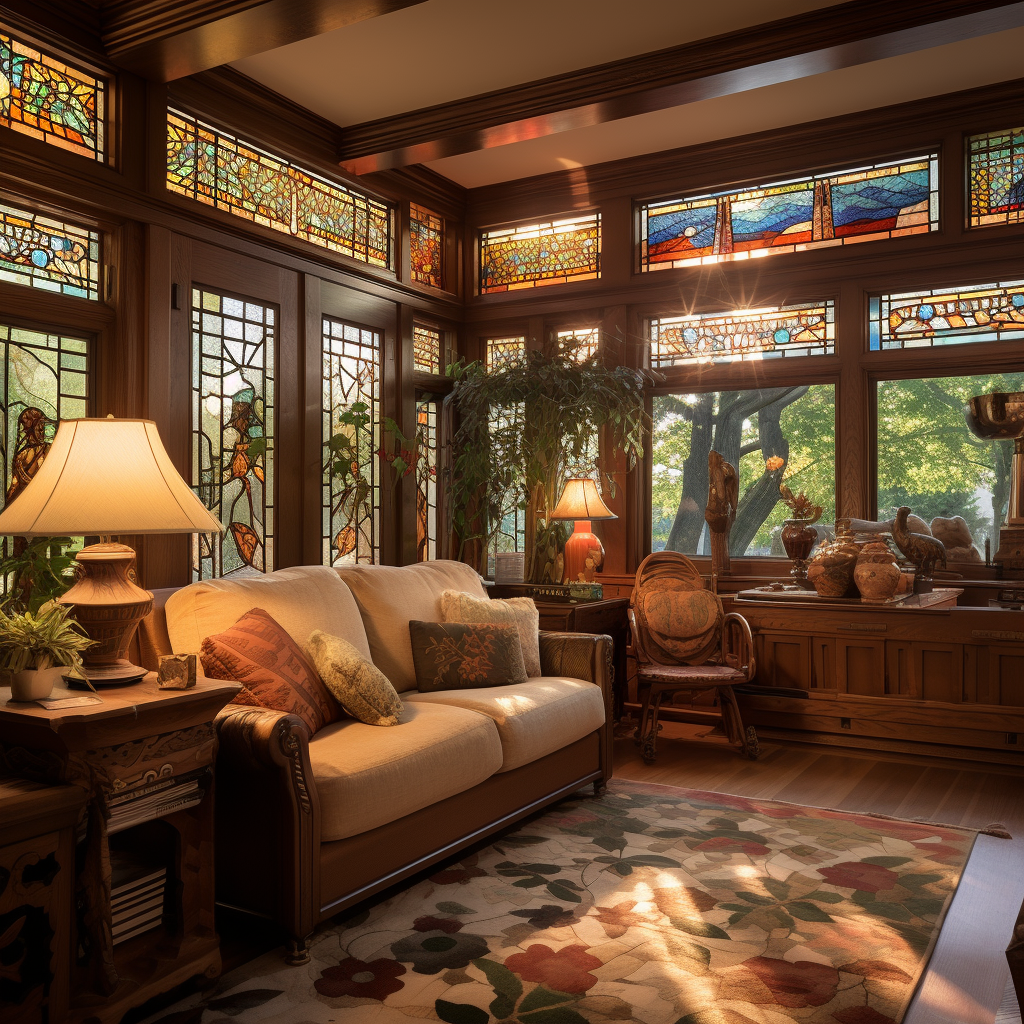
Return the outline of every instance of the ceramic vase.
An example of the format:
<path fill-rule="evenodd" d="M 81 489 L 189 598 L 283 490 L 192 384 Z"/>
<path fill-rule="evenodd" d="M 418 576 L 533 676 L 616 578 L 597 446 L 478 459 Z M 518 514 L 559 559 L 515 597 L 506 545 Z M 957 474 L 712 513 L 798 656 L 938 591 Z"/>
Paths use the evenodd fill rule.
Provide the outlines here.
<path fill-rule="evenodd" d="M 874 562 L 860 562 L 854 572 L 854 579 L 863 601 L 868 602 L 887 602 L 895 596 L 902 572 L 894 563 Z"/>
<path fill-rule="evenodd" d="M 849 537 L 839 537 L 831 544 L 820 547 L 808 568 L 808 578 L 819 596 L 834 598 L 858 595 L 854 582 L 854 572 L 860 551 L 856 543 Z"/>
<path fill-rule="evenodd" d="M 817 539 L 817 532 L 805 520 L 797 519 L 788 519 L 784 521 L 781 536 L 781 540 L 787 555 L 794 563 L 790 575 L 797 584 L 804 585 L 807 580 L 807 565 L 806 561 Z"/>
<path fill-rule="evenodd" d="M 54 666 L 56 667 L 26 669 L 12 674 L 11 681 L 12 701 L 30 701 L 48 697 L 56 684 L 68 669 L 64 666 Z"/>

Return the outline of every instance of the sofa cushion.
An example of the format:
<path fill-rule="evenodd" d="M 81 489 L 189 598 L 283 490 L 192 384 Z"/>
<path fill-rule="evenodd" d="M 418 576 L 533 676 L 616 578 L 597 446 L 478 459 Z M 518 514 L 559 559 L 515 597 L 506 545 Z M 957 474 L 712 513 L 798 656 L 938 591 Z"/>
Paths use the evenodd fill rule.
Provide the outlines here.
<path fill-rule="evenodd" d="M 309 756 L 319 798 L 321 814 L 321 840 L 327 842 L 360 834 L 478 785 L 502 766 L 502 751 L 493 720 L 471 710 L 438 704 L 406 704 L 396 728 L 380 729 L 352 720 L 343 720 L 320 731 L 309 744 Z"/>
<path fill-rule="evenodd" d="M 309 637 L 306 650 L 325 686 L 347 713 L 370 726 L 397 726 L 403 704 L 388 679 L 348 641 L 316 630 Z"/>
<path fill-rule="evenodd" d="M 441 607 L 444 621 L 462 623 L 491 623 L 515 625 L 519 633 L 522 652 L 527 676 L 536 677 L 542 674 L 539 649 L 539 612 L 533 600 L 527 597 L 493 600 L 489 598 L 480 599 L 457 590 L 446 590 L 441 595 Z"/>
<path fill-rule="evenodd" d="M 475 624 L 452 622 L 422 622 L 414 620 L 409 624 L 418 689 L 425 692 L 454 689 L 501 686 L 526 682 L 527 674 L 524 666 L 518 631 L 513 625 Z"/>
<path fill-rule="evenodd" d="M 481 598 L 487 597 L 478 574 L 466 564 L 454 561 L 438 560 L 400 567 L 365 565 L 336 567 L 335 571 L 349 588 L 359 606 L 373 663 L 382 670 L 399 692 L 416 689 L 416 678 L 409 629 L 410 620 L 441 621 L 440 594 L 447 589 L 461 590 Z"/>
<path fill-rule="evenodd" d="M 358 608 L 351 594 L 332 569 L 323 565 L 287 568 L 263 575 L 238 578 L 205 580 L 183 588 L 169 597 L 166 604 L 167 631 L 174 653 L 199 653 L 203 638 L 223 631 L 254 607 L 265 609 L 301 647 L 305 645 L 311 632 L 316 629 L 347 639 L 364 657 L 371 656 Z"/>
<path fill-rule="evenodd" d="M 605 721 L 604 698 L 600 687 L 590 682 L 560 677 L 537 677 L 519 685 L 500 688 L 480 688 L 407 694 L 404 699 L 406 707 L 429 703 L 470 710 L 489 716 L 496 725 L 502 748 L 501 771 L 508 771 L 538 759 L 571 743 L 602 727 Z"/>

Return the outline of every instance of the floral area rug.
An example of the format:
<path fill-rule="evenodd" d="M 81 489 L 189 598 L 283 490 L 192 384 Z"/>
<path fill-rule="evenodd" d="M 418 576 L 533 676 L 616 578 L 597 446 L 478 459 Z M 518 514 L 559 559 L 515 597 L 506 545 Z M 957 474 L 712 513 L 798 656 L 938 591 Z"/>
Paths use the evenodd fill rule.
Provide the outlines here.
<path fill-rule="evenodd" d="M 670 1024 L 892 1024 L 901 1020 L 925 966 L 975 838 L 972 831 L 638 783 L 614 782 L 603 798 L 579 794 L 492 844 L 372 909 L 324 927 L 313 940 L 310 965 L 294 969 L 272 952 L 223 978 L 211 995 L 195 996 L 153 1019 L 166 1024 L 226 1024 L 229 1019 L 280 1024 L 442 1021 L 452 1024 L 585 1024 L 618 1021 Z"/>

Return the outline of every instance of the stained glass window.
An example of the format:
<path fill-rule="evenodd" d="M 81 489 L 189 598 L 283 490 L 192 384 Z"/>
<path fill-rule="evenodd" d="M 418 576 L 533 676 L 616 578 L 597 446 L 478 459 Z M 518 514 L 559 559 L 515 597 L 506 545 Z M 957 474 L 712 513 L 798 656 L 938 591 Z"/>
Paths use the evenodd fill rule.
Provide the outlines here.
<path fill-rule="evenodd" d="M 519 335 L 518 337 L 496 338 L 486 339 L 485 369 L 489 371 L 498 369 L 504 364 L 518 361 L 524 358 L 526 352 L 525 337 Z"/>
<path fill-rule="evenodd" d="M 104 81 L 80 69 L 74 68 L 0 31 L 0 124 L 67 150 L 99 160 L 104 160 L 104 104 L 106 87 Z"/>
<path fill-rule="evenodd" d="M 434 560 L 437 556 L 438 506 L 437 493 L 438 451 L 438 410 L 439 402 L 435 399 L 425 398 L 417 401 L 417 428 L 422 455 L 416 467 L 417 490 L 416 506 L 417 518 L 417 561 Z"/>
<path fill-rule="evenodd" d="M 37 214 L 0 204 L 0 280 L 91 299 L 99 298 L 99 234 L 93 231 Z"/>
<path fill-rule="evenodd" d="M 938 230 L 938 158 L 935 154 L 897 163 L 879 164 L 834 174 L 809 176 L 737 191 L 668 200 L 642 205 L 640 212 L 641 269 L 647 271 L 811 249 Z"/>
<path fill-rule="evenodd" d="M 228 528 L 221 536 L 193 538 L 192 576 L 195 580 L 273 570 L 274 507 L 274 354 L 277 328 L 275 307 L 194 287 L 192 293 L 192 485 L 205 505 Z"/>
<path fill-rule="evenodd" d="M 325 451 L 322 516 L 323 561 L 329 565 L 378 562 L 380 553 L 380 462 L 381 440 L 380 398 L 380 366 L 381 334 L 368 328 L 325 317 L 323 321 L 323 380 L 322 409 Z"/>
<path fill-rule="evenodd" d="M 1002 131 L 972 136 L 967 139 L 969 167 L 969 227 L 976 227 L 997 224 L 1014 224 L 1024 222 L 1024 126 Z"/>
<path fill-rule="evenodd" d="M 599 213 L 522 226 L 504 228 L 481 232 L 479 242 L 480 272 L 480 293 L 490 293 L 598 278 L 600 274 L 601 231 Z"/>
<path fill-rule="evenodd" d="M 413 330 L 414 370 L 434 374 L 444 373 L 442 335 L 439 330 L 415 323 Z"/>
<path fill-rule="evenodd" d="M 910 348 L 1001 340 L 1024 341 L 1024 281 L 950 289 L 938 289 L 870 297 L 869 303 L 869 336 L 871 350 Z"/>
<path fill-rule="evenodd" d="M 599 328 L 591 328 L 562 330 L 558 331 L 556 336 L 558 351 L 579 361 L 584 362 L 597 356 L 599 343 Z"/>
<path fill-rule="evenodd" d="M 288 161 L 181 112 L 167 111 L 167 188 L 194 200 L 371 265 L 393 269 L 393 209 L 382 202 L 293 165 Z"/>
<path fill-rule="evenodd" d="M 811 355 L 834 354 L 834 302 L 822 302 L 739 311 L 719 314 L 701 314 L 650 320 L 652 366 L 660 367 Z"/>
<path fill-rule="evenodd" d="M 426 209 L 415 204 L 410 204 L 410 261 L 412 280 L 438 288 L 444 288 L 443 260 L 444 238 L 444 227 L 442 219 L 437 215 Z"/>
<path fill-rule="evenodd" d="M 0 457 L 3 463 L 4 507 L 16 498 L 38 471 L 55 435 L 59 419 L 84 418 L 88 413 L 88 342 L 80 338 L 51 334 L 0 324 L 0 386 L 2 397 L 2 420 L 0 424 Z"/>

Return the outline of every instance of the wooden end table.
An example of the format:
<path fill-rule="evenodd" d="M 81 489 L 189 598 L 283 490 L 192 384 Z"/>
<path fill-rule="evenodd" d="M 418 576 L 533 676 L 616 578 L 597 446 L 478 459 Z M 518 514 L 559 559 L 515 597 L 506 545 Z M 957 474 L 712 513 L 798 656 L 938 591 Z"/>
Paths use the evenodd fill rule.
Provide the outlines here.
<path fill-rule="evenodd" d="M 217 977 L 221 968 L 219 940 L 214 927 L 213 771 L 217 742 L 213 717 L 240 690 L 237 683 L 205 679 L 186 691 L 159 690 L 152 672 L 138 683 L 99 691 L 101 703 L 61 710 L 44 708 L 33 703 L 8 703 L 10 689 L 0 687 L 0 770 L 39 782 L 68 784 L 84 792 L 87 799 L 85 836 L 80 840 L 75 892 L 78 913 L 73 916 L 68 1011 L 65 1017 L 49 1014 L 52 1023 L 90 1021 L 113 1024 L 129 1009 L 198 975 Z M 125 809 L 151 795 L 194 782 L 200 787 L 180 805 L 137 822 L 118 833 L 119 846 L 138 845 L 140 854 L 163 857 L 167 871 L 165 913 L 160 926 L 116 945 L 112 939 L 108 821 L 126 821 Z M 69 691 L 66 696 L 82 696 L 84 691 Z"/>

